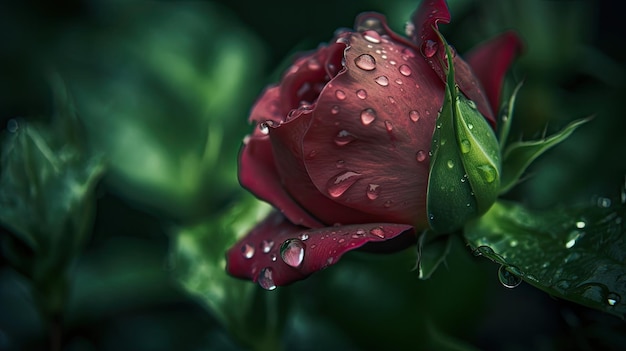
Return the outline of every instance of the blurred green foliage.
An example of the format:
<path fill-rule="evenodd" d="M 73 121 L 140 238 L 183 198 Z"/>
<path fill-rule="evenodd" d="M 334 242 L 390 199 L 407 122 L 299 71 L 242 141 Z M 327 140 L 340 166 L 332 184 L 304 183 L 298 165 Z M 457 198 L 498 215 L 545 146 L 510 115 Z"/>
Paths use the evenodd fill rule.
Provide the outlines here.
<path fill-rule="evenodd" d="M 386 13 L 393 28 L 401 31 L 417 0 L 296 3 L 288 0 L 231 2 L 67 1 L 0 3 L 0 116 L 4 155 L 9 147 L 34 155 L 26 170 L 37 178 L 45 174 L 53 185 L 34 193 L 2 183 L 1 194 L 17 193 L 24 213 L 37 209 L 49 222 L 33 214 L 24 230 L 2 207 L 0 274 L 0 345 L 1 350 L 41 350 L 56 346 L 69 350 L 147 350 L 330 349 L 361 350 L 389 348 L 402 349 L 571 350 L 616 349 L 624 344 L 624 323 L 612 316 L 553 298 L 524 284 L 512 290 L 500 287 L 496 266 L 473 256 L 456 238 L 425 254 L 430 257 L 424 275 L 439 267 L 428 280 L 418 280 L 415 249 L 384 256 L 351 252 L 335 266 L 294 285 L 267 292 L 250 283 L 228 278 L 223 271 L 225 249 L 262 213 L 256 200 L 239 188 L 236 179 L 236 158 L 241 140 L 248 132 L 247 112 L 262 88 L 279 77 L 276 68 L 292 53 L 328 40 L 337 27 L 351 27 L 357 13 L 370 10 Z M 507 193 L 507 197 L 541 208 L 615 195 L 626 172 L 622 97 L 626 90 L 624 33 L 612 2 L 525 0 L 451 0 L 452 23 L 440 29 L 461 54 L 485 38 L 509 28 L 520 32 L 528 48 L 512 72 L 507 91 L 523 80 L 510 137 L 528 139 L 541 135 L 547 123 L 550 133 L 574 120 L 594 114 L 594 120 L 531 167 L 532 177 Z M 66 274 L 42 274 L 51 282 L 67 281 L 61 292 L 66 306 L 53 334 L 40 320 L 32 272 L 17 261 L 34 263 L 43 251 L 55 257 Z M 71 104 L 54 104 L 54 96 L 67 96 L 49 73 L 57 72 L 70 89 L 66 101 L 73 97 L 83 140 L 78 148 L 55 115 Z M 90 155 L 102 155 L 108 167 L 100 186 L 95 188 L 103 167 Z M 73 230 L 57 230 L 59 223 L 74 223 Z M 23 176 L 14 176 L 16 184 L 32 184 Z M 66 172 L 49 171 L 56 161 Z M 10 167 L 3 162 L 0 172 L 4 177 Z M 96 208 L 94 223 L 86 215 Z M 30 201 L 31 194 L 41 194 L 40 200 Z M 31 243 L 42 246 L 36 256 Z M 451 251 L 444 261 L 439 252 Z"/>

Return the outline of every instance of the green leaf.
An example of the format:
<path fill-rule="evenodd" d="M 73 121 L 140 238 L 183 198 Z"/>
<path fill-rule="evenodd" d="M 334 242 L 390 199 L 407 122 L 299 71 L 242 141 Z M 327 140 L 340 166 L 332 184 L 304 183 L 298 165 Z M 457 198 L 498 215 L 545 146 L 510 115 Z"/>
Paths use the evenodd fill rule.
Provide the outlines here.
<path fill-rule="evenodd" d="M 226 261 L 225 252 L 235 243 L 238 238 L 246 234 L 252 227 L 269 213 L 271 207 L 267 204 L 247 195 L 235 206 L 224 212 L 197 223 L 176 228 L 171 232 L 174 242 L 170 252 L 170 257 L 176 278 L 187 292 L 194 296 L 206 306 L 231 333 L 247 344 L 254 344 L 256 349 L 276 349 L 280 330 L 278 314 L 279 295 L 274 292 L 266 292 L 250 282 L 233 278 L 226 273 Z"/>
<path fill-rule="evenodd" d="M 534 211 L 512 202 L 498 201 L 485 215 L 468 223 L 465 227 L 464 235 L 469 245 L 475 252 L 505 266 L 506 271 L 547 292 L 552 295 L 569 300 L 625 318 L 626 312 L 626 228 L 624 224 L 626 217 L 626 207 L 622 204 L 610 207 L 611 199 L 604 199 L 595 206 L 565 209 L 552 209 L 548 211 Z"/>
<path fill-rule="evenodd" d="M 506 146 L 509 137 L 510 129 L 512 125 L 513 118 L 516 99 L 519 92 L 522 86 L 523 82 L 520 82 L 514 89 L 508 102 L 502 109 L 500 116 L 500 122 L 498 123 L 499 135 L 498 137 L 501 150 L 504 150 Z"/>
<path fill-rule="evenodd" d="M 444 262 L 450 251 L 452 241 L 450 236 L 440 236 L 430 230 L 427 230 L 419 237 L 417 249 L 417 261 L 416 268 L 418 271 L 418 278 L 424 280 L 429 279 L 437 268 Z"/>
<path fill-rule="evenodd" d="M 501 194 L 505 193 L 517 184 L 524 171 L 534 160 L 550 149 L 568 138 L 577 128 L 591 120 L 591 117 L 583 119 L 580 119 L 571 123 L 559 132 L 549 137 L 542 140 L 530 141 L 520 141 L 509 144 L 505 151 L 503 158 L 502 171 L 502 179 L 500 191 Z"/>
<path fill-rule="evenodd" d="M 245 117 L 263 83 L 261 76 L 265 54 L 256 37 L 244 27 L 222 7 L 204 2 L 134 2 L 102 3 L 106 18 L 97 26 L 88 26 L 68 39 L 62 51 L 71 53 L 69 59 L 62 57 L 60 64 L 74 94 L 92 147 L 106 155 L 110 167 L 105 183 L 122 197 L 166 217 L 191 221 L 204 217 L 206 213 L 217 211 L 240 189 L 237 180 L 237 154 L 243 137 L 249 129 Z"/>
<path fill-rule="evenodd" d="M 51 124 L 29 123 L 24 120 L 11 120 L 8 134 L 3 135 L 0 182 L 0 221 L 13 235 L 5 238 L 4 254 L 15 268 L 33 280 L 37 291 L 45 301 L 43 307 L 50 310 L 59 310 L 61 303 L 64 286 L 65 271 L 70 263 L 78 256 L 90 234 L 95 210 L 95 188 L 104 171 L 103 159 L 89 155 L 81 139 L 80 128 L 75 116 L 72 103 L 61 84 L 55 84 L 55 95 L 58 112 Z"/>
<path fill-rule="evenodd" d="M 476 108 L 475 103 L 467 99 L 455 85 L 453 63 L 449 48 L 445 45 L 448 55 L 448 63 L 447 82 L 443 105 L 437 120 L 436 128 L 433 136 L 427 199 L 427 204 L 430 227 L 438 233 L 449 233 L 462 227 L 465 222 L 487 211 L 496 199 L 500 183 L 500 149 L 494 133 L 484 117 Z"/>

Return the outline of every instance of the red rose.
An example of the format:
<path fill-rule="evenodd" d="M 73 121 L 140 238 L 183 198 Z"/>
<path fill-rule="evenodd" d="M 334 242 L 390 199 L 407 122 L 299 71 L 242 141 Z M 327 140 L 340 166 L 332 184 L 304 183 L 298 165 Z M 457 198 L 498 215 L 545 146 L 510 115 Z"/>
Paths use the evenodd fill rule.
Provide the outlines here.
<path fill-rule="evenodd" d="M 279 85 L 268 87 L 253 108 L 249 119 L 258 125 L 245 141 L 241 154 L 239 174 L 241 185 L 280 210 L 261 223 L 228 252 L 228 272 L 238 277 L 251 279 L 268 289 L 297 280 L 336 262 L 342 254 L 370 242 L 380 242 L 412 234 L 427 227 L 426 200 L 429 170 L 429 153 L 438 112 L 442 106 L 445 87 L 445 73 L 441 63 L 445 60 L 445 50 L 435 30 L 438 22 L 449 23 L 450 15 L 444 0 L 423 2 L 413 17 L 414 30 L 410 40 L 390 31 L 383 15 L 372 13 L 361 14 L 356 20 L 356 31 L 340 31 L 329 44 L 298 58 L 284 75 Z M 501 82 L 506 71 L 520 47 L 520 42 L 514 34 L 508 33 L 485 44 L 466 56 L 467 62 L 455 55 L 456 83 L 468 99 L 473 100 L 482 114 L 495 126 L 494 110 L 498 107 Z"/>

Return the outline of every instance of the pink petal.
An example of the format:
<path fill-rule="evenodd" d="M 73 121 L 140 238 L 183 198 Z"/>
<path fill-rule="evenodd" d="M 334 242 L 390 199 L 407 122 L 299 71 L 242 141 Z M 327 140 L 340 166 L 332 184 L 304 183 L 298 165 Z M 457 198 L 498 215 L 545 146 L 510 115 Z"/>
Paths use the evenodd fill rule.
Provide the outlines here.
<path fill-rule="evenodd" d="M 336 227 L 329 227 L 317 229 L 308 229 L 291 224 L 281 215 L 275 212 L 254 228 L 247 236 L 243 238 L 230 249 L 227 254 L 227 272 L 233 276 L 258 282 L 263 288 L 271 290 L 277 286 L 286 285 L 302 279 L 315 272 L 337 263 L 344 253 L 360 247 L 369 242 L 383 242 L 397 237 L 412 230 L 408 225 L 380 223 L 373 223 Z"/>
<path fill-rule="evenodd" d="M 239 180 L 242 186 L 250 191 L 260 199 L 268 202 L 277 208 L 281 209 L 284 215 L 294 223 L 314 228 L 322 226 L 319 222 L 299 206 L 289 195 L 281 184 L 275 165 L 274 159 L 271 148 L 271 144 L 267 136 L 251 136 L 242 149 L 240 156 L 239 175 Z"/>
<path fill-rule="evenodd" d="M 504 33 L 481 44 L 465 55 L 466 59 L 476 76 L 480 81 L 489 100 L 493 111 L 499 111 L 500 95 L 504 77 L 512 62 L 523 49 L 523 45 L 520 39 L 516 33 L 510 31 Z"/>

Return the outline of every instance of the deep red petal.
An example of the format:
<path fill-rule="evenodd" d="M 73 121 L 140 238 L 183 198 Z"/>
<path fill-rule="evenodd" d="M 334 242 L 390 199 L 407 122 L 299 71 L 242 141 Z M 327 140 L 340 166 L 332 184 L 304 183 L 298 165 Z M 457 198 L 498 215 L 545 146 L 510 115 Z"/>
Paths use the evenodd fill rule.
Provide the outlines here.
<path fill-rule="evenodd" d="M 260 131 L 259 125 L 264 122 L 271 121 L 275 124 L 280 123 L 284 118 L 290 109 L 281 107 L 280 96 L 280 88 L 277 86 L 271 86 L 267 88 L 256 102 L 252 109 L 249 118 L 249 122 L 256 123 L 257 128 L 253 131 L 253 135 L 258 136 L 265 134 Z"/>
<path fill-rule="evenodd" d="M 506 73 L 513 61 L 522 50 L 523 46 L 522 42 L 516 33 L 510 31 L 504 33 L 481 44 L 465 55 L 466 59 L 476 76 L 480 81 L 488 98 L 491 103 L 492 110 L 496 112 L 499 110 L 500 97 L 503 80 Z"/>
<path fill-rule="evenodd" d="M 239 169 L 239 180 L 242 186 L 250 191 L 260 199 L 268 202 L 282 211 L 284 215 L 294 223 L 314 228 L 323 226 L 304 210 L 290 197 L 281 184 L 279 176 L 276 169 L 270 141 L 267 136 L 250 136 L 241 151 Z"/>
<path fill-rule="evenodd" d="M 289 121 L 274 127 L 270 128 L 270 138 L 278 172 L 282 186 L 298 203 L 303 205 L 307 210 L 324 223 L 331 225 L 337 223 L 357 223 L 370 221 L 367 214 L 337 203 L 323 195 L 312 182 L 305 166 L 306 159 L 318 157 L 314 152 L 305 153 L 303 147 L 303 138 L 310 124 L 312 116 L 310 109 L 306 111 L 297 111 Z"/>
<path fill-rule="evenodd" d="M 436 31 L 439 23 L 449 23 L 451 18 L 448 8 L 444 0 L 428 0 L 422 2 L 412 18 L 412 22 L 415 28 L 412 38 L 420 49 L 422 55 L 439 76 L 441 80 L 445 82 L 446 72 L 440 63 L 447 62 L 443 45 Z M 473 74 L 467 63 L 455 54 L 454 60 L 455 70 L 455 80 L 460 89 L 468 98 L 476 103 L 478 110 L 487 118 L 494 127 L 496 120 L 491 105 L 484 93 L 479 80 Z"/>
<path fill-rule="evenodd" d="M 227 272 L 233 276 L 257 282 L 266 289 L 289 284 L 302 279 L 315 272 L 337 263 L 344 253 L 360 247 L 369 242 L 381 242 L 390 240 L 413 229 L 409 226 L 400 224 L 376 223 L 315 229 L 308 229 L 294 225 L 288 221 L 281 215 L 275 212 L 254 228 L 251 232 L 232 247 L 227 254 Z M 287 247 L 286 241 L 291 244 L 292 250 L 284 250 L 281 256 L 281 246 Z M 302 256 L 298 255 L 300 252 L 298 248 L 302 248 Z"/>
<path fill-rule="evenodd" d="M 410 48 L 391 41 L 383 37 L 368 41 L 366 32 L 353 34 L 350 38 L 350 46 L 345 53 L 346 70 L 333 79 L 322 92 L 313 113 L 313 120 L 304 137 L 304 155 L 314 155 L 305 159 L 307 171 L 319 191 L 336 202 L 369 214 L 369 221 L 380 221 L 412 224 L 419 228 L 426 225 L 426 194 L 429 166 L 429 152 L 437 114 L 443 99 L 444 84 L 426 62 Z M 376 61 L 375 68 L 359 68 L 359 58 L 367 54 Z M 373 119 L 368 113 L 374 113 Z"/>

